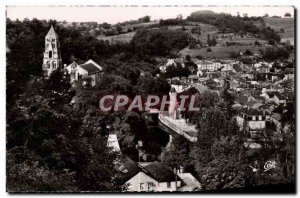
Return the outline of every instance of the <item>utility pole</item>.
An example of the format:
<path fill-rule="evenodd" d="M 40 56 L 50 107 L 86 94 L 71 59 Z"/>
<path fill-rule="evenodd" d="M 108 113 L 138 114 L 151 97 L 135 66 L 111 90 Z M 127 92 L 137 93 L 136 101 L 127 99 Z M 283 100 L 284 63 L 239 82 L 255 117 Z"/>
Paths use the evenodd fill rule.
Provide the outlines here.
<path fill-rule="evenodd" d="M 140 166 L 140 158 L 144 153 L 141 154 L 141 153 L 140 149 L 143 145 L 142 141 L 138 141 L 138 145 L 137 143 L 136 147 L 138 150 L 138 160 Z M 141 190 L 140 175 L 139 173 L 139 193 Z"/>
<path fill-rule="evenodd" d="M 178 191 L 177 184 L 177 168 L 175 166 L 174 170 L 175 176 L 175 187 L 176 191 Z"/>

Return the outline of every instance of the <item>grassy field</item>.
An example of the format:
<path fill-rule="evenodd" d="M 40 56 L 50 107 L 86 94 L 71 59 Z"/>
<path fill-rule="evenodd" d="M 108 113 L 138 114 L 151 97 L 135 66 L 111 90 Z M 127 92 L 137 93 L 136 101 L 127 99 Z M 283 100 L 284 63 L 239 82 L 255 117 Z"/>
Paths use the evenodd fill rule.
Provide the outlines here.
<path fill-rule="evenodd" d="M 234 51 L 235 52 L 239 53 L 240 52 L 246 52 L 244 51 L 249 50 L 253 53 L 259 53 L 259 49 L 263 49 L 264 47 L 243 46 L 242 46 L 230 46 L 226 47 L 211 47 L 212 51 L 213 52 L 207 52 L 207 48 L 195 49 L 190 49 L 186 48 L 180 51 L 179 53 L 184 56 L 189 55 L 193 57 L 200 55 L 204 58 L 228 58 L 230 57 L 230 53 Z"/>
<path fill-rule="evenodd" d="M 130 42 L 132 38 L 135 34 L 136 33 L 134 30 L 133 32 L 125 33 L 117 35 L 109 36 L 107 36 L 103 35 L 96 38 L 103 40 L 108 40 L 108 41 L 113 43 L 116 42 Z M 153 22 L 142 23 L 134 24 L 129 24 L 120 26 L 123 30 L 124 31 L 128 31 L 128 29 L 138 28 L 143 27 L 147 27 L 151 25 L 157 24 L 159 22 L 155 21 L 151 21 Z"/>
<path fill-rule="evenodd" d="M 151 25 L 158 24 L 158 21 L 150 21 L 152 22 L 141 23 L 135 24 L 131 24 L 123 25 L 121 26 L 123 30 L 128 31 L 128 29 L 130 29 L 142 27 L 147 27 Z"/>
<path fill-rule="evenodd" d="M 232 39 L 226 38 L 222 38 L 222 40 L 217 42 L 222 45 L 222 44 L 226 44 L 226 42 L 232 42 L 239 43 L 247 45 L 248 43 L 248 45 L 252 45 L 255 41 L 257 41 L 261 44 L 263 44 L 267 43 L 267 41 L 252 37 L 253 38 L 249 38 L 243 37 L 245 38 L 236 38 Z"/>
<path fill-rule="evenodd" d="M 99 36 L 98 39 L 103 40 L 107 40 L 112 43 L 119 42 L 130 42 L 132 38 L 135 34 L 137 32 L 128 32 L 130 33 L 118 34 L 120 35 L 106 36 Z"/>
<path fill-rule="evenodd" d="M 190 30 L 194 27 L 200 27 L 201 29 L 201 35 L 191 33 L 192 37 L 196 38 L 194 39 L 199 39 L 201 42 L 206 43 L 208 35 L 210 35 L 211 38 L 215 36 L 219 38 L 221 38 L 223 34 L 219 32 L 218 28 L 214 26 L 211 25 L 198 22 L 190 22 L 189 25 L 186 25 L 184 26 L 186 30 L 190 32 Z M 226 38 L 222 38 L 221 40 L 217 40 L 217 43 L 221 45 L 224 44 L 226 44 L 226 42 L 233 42 L 251 45 L 257 40 L 258 41 L 262 44 L 266 43 L 267 41 L 255 38 L 249 38 L 243 37 L 245 38 L 236 38 L 232 39 Z M 183 27 L 181 26 L 170 26 L 167 28 L 172 29 L 180 29 Z"/>
<path fill-rule="evenodd" d="M 266 18 L 264 19 L 267 26 L 269 26 L 277 32 L 280 32 L 280 29 L 283 28 L 284 30 L 284 32 L 283 33 L 279 33 L 282 39 L 282 41 L 290 40 L 291 44 L 294 44 L 294 18 Z"/>

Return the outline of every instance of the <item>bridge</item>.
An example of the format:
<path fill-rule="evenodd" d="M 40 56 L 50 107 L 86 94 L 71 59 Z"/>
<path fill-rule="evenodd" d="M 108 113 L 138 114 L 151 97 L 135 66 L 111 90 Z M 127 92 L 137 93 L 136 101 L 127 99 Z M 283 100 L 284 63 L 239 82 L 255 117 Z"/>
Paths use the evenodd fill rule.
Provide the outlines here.
<path fill-rule="evenodd" d="M 160 127 L 168 132 L 172 135 L 172 132 L 174 132 L 179 135 L 182 136 L 191 142 L 196 142 L 197 140 L 197 130 L 195 125 L 191 125 L 187 123 L 185 119 L 175 119 L 170 116 L 161 114 L 158 115 L 159 125 Z"/>
<path fill-rule="evenodd" d="M 195 125 L 192 125 L 186 122 L 186 120 L 182 118 L 180 119 L 175 119 L 171 116 L 170 116 L 168 112 L 163 111 L 163 112 L 159 110 L 154 108 L 150 108 L 146 115 L 146 119 L 153 123 L 158 123 L 158 126 L 165 131 L 170 134 L 170 143 L 173 136 L 177 136 L 178 135 L 182 136 L 186 139 L 191 142 L 196 142 L 197 140 L 197 130 Z"/>

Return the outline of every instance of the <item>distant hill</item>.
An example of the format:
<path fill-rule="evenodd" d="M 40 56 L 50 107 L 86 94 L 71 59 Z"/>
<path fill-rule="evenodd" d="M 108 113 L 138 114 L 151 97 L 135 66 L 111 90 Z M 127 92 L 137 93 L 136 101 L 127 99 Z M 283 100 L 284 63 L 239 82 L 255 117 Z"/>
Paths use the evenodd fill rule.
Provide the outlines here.
<path fill-rule="evenodd" d="M 216 13 L 210 10 L 199 10 L 201 11 L 192 12 L 191 15 L 192 16 L 203 14 L 201 15 L 215 15 Z"/>
<path fill-rule="evenodd" d="M 122 33 L 114 35 L 103 35 L 97 36 L 97 38 L 103 40 L 107 40 L 114 43 L 117 42 L 130 42 L 133 37 L 135 34 L 137 29 L 145 27 L 149 27 L 158 24 L 158 21 L 151 21 L 149 22 L 144 22 L 126 23 L 120 23 L 112 26 L 112 29 L 116 29 L 116 27 L 120 27 L 122 29 Z"/>
<path fill-rule="evenodd" d="M 294 21 L 295 23 L 294 18 L 264 18 L 264 20 L 267 26 L 269 26 L 277 32 L 281 36 L 282 40 L 283 41 L 290 40 L 291 44 L 294 45 Z M 285 30 L 283 31 L 285 32 L 281 32 L 281 29 Z"/>

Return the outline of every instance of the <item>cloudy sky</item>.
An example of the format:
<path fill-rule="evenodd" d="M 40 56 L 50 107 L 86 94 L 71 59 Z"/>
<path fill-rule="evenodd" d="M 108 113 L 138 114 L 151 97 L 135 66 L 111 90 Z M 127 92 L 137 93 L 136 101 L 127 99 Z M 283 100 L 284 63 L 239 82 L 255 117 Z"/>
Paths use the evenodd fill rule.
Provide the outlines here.
<path fill-rule="evenodd" d="M 26 18 L 30 19 L 34 18 L 50 20 L 48 19 L 64 20 L 71 22 L 79 22 L 94 21 L 99 23 L 106 22 L 114 24 L 115 23 L 129 20 L 133 20 L 146 15 L 150 15 L 152 20 L 159 19 L 173 18 L 180 14 L 182 14 L 184 18 L 190 15 L 191 12 L 202 10 L 211 10 L 219 13 L 222 12 L 229 13 L 236 16 L 238 11 L 241 15 L 246 13 L 250 16 L 262 16 L 267 13 L 271 16 L 275 15 L 283 17 L 286 12 L 291 13 L 293 17 L 294 9 L 292 6 L 280 6 L 256 7 L 252 6 L 244 7 L 229 6 L 225 7 L 207 6 L 203 7 L 197 6 L 189 6 L 167 7 L 163 6 L 159 7 L 151 6 L 148 7 L 144 6 L 121 6 L 115 7 L 75 6 L 38 6 L 34 7 L 30 6 L 8 6 L 6 12 L 7 16 L 11 19 L 17 19 L 22 20 Z"/>

